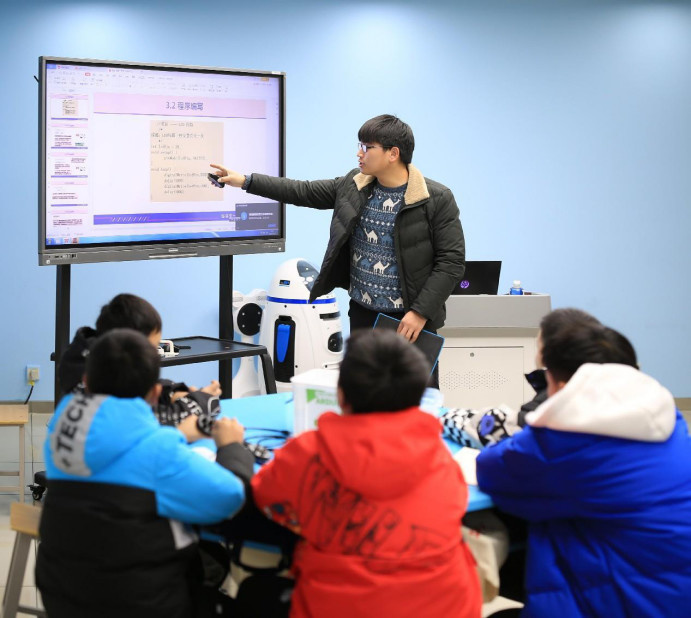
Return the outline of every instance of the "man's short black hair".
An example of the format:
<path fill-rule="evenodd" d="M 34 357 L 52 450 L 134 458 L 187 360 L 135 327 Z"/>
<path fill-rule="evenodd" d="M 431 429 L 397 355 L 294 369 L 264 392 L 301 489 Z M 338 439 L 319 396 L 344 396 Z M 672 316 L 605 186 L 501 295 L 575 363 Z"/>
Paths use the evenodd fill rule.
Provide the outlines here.
<path fill-rule="evenodd" d="M 344 357 L 340 367 L 339 385 L 347 402 L 351 406 L 354 413 L 397 411 L 419 405 L 430 375 L 430 367 L 424 355 L 415 347 L 401 336 L 391 331 L 379 330 L 360 330 L 353 332 L 347 342 Z"/>
<path fill-rule="evenodd" d="M 128 328 L 136 330 L 148 337 L 152 333 L 162 331 L 162 321 L 159 313 L 150 303 L 142 298 L 132 294 L 123 293 L 116 296 L 107 304 L 103 306 L 96 322 L 96 331 L 100 335 L 117 328 Z"/>
<path fill-rule="evenodd" d="M 549 329 L 546 336 L 541 330 L 543 364 L 555 380 L 567 383 L 582 364 L 589 363 L 601 364 L 614 363 L 637 367 L 636 353 L 631 343 L 623 334 L 596 321 L 576 321 L 563 324 L 561 328 Z"/>
<path fill-rule="evenodd" d="M 376 143 L 380 144 L 387 149 L 398 147 L 400 154 L 400 160 L 406 165 L 411 163 L 415 144 L 413 132 L 410 126 L 395 116 L 391 115 L 385 114 L 373 118 L 365 122 L 360 129 L 358 133 L 358 138 L 360 142 L 367 143 Z"/>
<path fill-rule="evenodd" d="M 110 395 L 123 398 L 145 397 L 158 380 L 160 364 L 159 354 L 143 334 L 131 329 L 125 328 L 110 330 L 95 341 L 86 360 L 86 383 L 88 391 L 93 394 Z"/>

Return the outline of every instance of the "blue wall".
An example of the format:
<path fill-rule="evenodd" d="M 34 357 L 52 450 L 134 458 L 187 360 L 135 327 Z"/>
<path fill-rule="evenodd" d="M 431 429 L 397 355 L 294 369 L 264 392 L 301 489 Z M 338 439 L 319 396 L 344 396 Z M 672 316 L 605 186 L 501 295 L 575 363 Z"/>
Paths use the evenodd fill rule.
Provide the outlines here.
<path fill-rule="evenodd" d="M 643 368 L 667 385 L 676 397 L 691 397 L 691 374 L 689 370 L 691 285 L 691 6 L 684 2 L 489 0 L 473 2 L 317 2 L 191 3 L 183 0 L 95 2 L 50 1 L 3 3 L 0 37 L 2 65 L 2 212 L 3 226 L 0 401 L 25 397 L 25 365 L 39 363 L 43 373 L 33 399 L 51 400 L 55 270 L 37 266 L 37 85 L 33 79 L 39 55 L 110 59 L 281 70 L 288 74 L 287 173 L 298 178 L 334 177 L 355 166 L 356 130 L 365 119 L 380 113 L 395 113 L 411 124 L 418 138 L 414 161 L 424 173 L 450 186 L 458 198 L 470 259 L 503 259 L 502 289 L 519 277 L 527 289 L 551 293 L 554 306 L 581 306 L 629 336 L 637 347 Z M 218 259 L 207 258 L 167 262 L 87 265 L 72 268 L 73 327 L 93 323 L 100 306 L 117 292 L 128 291 L 147 297 L 162 312 L 165 336 L 216 334 Z M 288 257 L 303 256 L 319 266 L 328 233 L 328 214 L 288 207 Z M 235 289 L 266 287 L 275 268 L 286 256 L 236 257 Z M 215 366 L 206 364 L 184 371 L 198 385 L 214 376 Z"/>

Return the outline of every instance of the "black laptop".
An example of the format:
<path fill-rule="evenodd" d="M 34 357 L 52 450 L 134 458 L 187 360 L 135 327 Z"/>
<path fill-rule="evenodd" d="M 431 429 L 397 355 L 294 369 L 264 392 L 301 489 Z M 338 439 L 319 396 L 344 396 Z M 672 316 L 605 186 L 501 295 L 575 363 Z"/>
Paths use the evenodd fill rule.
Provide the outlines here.
<path fill-rule="evenodd" d="M 497 295 L 502 261 L 466 261 L 466 268 L 463 278 L 453 291 L 452 295 Z"/>

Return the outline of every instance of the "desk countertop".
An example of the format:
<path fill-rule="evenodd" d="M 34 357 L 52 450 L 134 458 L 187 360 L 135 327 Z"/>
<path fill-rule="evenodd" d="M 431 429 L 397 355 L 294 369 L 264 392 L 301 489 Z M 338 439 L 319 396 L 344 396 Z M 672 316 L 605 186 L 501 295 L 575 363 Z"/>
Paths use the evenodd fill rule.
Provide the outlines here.
<path fill-rule="evenodd" d="M 293 431 L 293 406 L 292 393 L 278 393 L 280 394 L 266 395 L 246 398 L 221 400 L 221 416 L 237 418 L 246 428 L 246 440 L 251 443 L 261 436 L 266 436 L 271 430 Z M 480 491 L 477 486 L 469 485 L 469 497 L 468 512 L 493 507 L 492 501 L 489 496 Z M 444 440 L 452 453 L 460 449 L 459 445 L 451 441 Z"/>

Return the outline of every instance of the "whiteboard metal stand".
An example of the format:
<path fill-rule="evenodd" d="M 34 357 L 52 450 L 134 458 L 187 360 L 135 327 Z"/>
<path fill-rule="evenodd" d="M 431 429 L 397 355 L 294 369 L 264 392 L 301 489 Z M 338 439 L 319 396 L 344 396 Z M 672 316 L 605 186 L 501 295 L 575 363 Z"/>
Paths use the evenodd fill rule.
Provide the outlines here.
<path fill-rule="evenodd" d="M 265 346 L 235 342 L 232 311 L 233 281 L 233 255 L 221 255 L 220 259 L 219 280 L 219 339 L 203 337 L 192 337 L 184 338 L 185 343 L 189 343 L 191 349 L 183 351 L 177 356 L 162 359 L 161 366 L 170 366 L 218 360 L 219 364 L 219 380 L 224 398 L 232 398 L 232 359 L 247 356 L 258 356 L 262 366 L 267 393 L 276 393 L 276 386 L 272 362 Z M 55 380 L 54 401 L 57 406 L 61 392 L 59 377 L 60 360 L 69 345 L 70 323 L 70 299 L 71 265 L 57 265 L 56 286 L 55 351 L 50 357 L 55 363 Z"/>
<path fill-rule="evenodd" d="M 55 351 L 51 356 L 51 360 L 55 362 L 54 369 L 55 373 L 54 380 L 54 405 L 57 406 L 62 390 L 60 386 L 59 375 L 60 360 L 67 349 L 69 345 L 70 323 L 71 264 L 61 264 L 56 266 L 56 303 L 55 326 Z"/>

